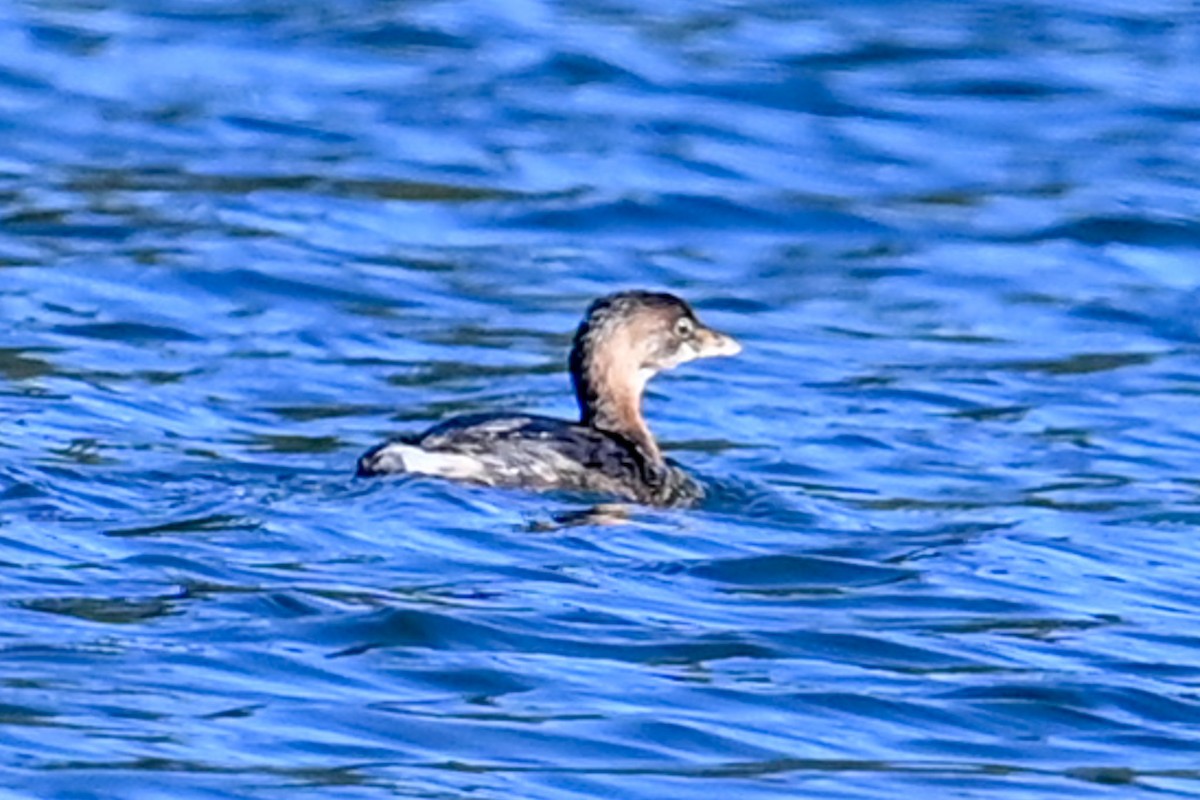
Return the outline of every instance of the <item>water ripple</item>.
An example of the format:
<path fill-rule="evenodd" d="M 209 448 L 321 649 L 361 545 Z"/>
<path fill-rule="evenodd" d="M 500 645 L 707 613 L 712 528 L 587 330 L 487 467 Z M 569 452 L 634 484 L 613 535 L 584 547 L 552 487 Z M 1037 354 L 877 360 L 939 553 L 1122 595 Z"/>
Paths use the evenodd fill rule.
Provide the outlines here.
<path fill-rule="evenodd" d="M 1200 523 L 1197 340 L 1197 17 L 1191 4 L 952 4 L 623 3 L 401 4 L 100 0 L 0 6 L 0 422 L 0 757 L 8 797 L 268 798 L 305 792 L 340 797 L 530 798 L 891 798 L 917 790 L 938 797 L 1195 797 L 1200 636 L 1193 534 Z M 667 449 L 711 489 L 699 508 L 665 510 L 413 479 L 356 481 L 353 461 L 370 444 L 462 411 L 507 408 L 567 417 L 576 412 L 563 360 L 579 313 L 596 294 L 642 284 L 677 291 L 746 346 L 738 360 L 690 364 L 652 383 L 645 411 Z"/>

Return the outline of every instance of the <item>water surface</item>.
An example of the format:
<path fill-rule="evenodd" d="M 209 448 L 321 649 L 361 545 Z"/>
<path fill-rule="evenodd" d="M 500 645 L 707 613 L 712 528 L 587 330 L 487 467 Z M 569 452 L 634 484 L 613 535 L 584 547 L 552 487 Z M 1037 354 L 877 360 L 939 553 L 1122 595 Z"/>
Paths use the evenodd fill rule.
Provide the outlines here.
<path fill-rule="evenodd" d="M 1200 206 L 1200 15 L 1191 3 L 462 3 L 96 1 L 11 3 L 0 10 L 0 744 L 6 798 L 483 798 L 503 800 L 734 798 L 1152 798 L 1200 796 L 1200 593 L 1198 589 Z M 741 357 L 690 365 L 655 382 L 646 411 L 671 454 L 713 484 L 700 509 L 594 511 L 586 501 L 413 480 L 353 480 L 356 455 L 383 437 L 463 412 L 503 407 L 564 416 L 574 411 L 564 364 L 570 333 L 591 297 L 631 285 L 675 290 L 746 345 Z"/>

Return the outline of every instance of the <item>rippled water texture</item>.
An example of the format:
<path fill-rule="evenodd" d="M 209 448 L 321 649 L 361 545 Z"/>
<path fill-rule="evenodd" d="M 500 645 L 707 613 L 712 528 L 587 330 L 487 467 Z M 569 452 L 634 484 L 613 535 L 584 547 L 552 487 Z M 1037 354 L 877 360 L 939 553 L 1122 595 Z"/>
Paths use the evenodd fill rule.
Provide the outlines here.
<path fill-rule="evenodd" d="M 51 0 L 0 4 L 0 796 L 6 799 L 471 798 L 475 800 L 854 798 L 1155 798 L 1200 796 L 1200 220 L 1200 11 L 1188 2 L 839 3 L 407 2 L 235 0 Z M 647 413 L 672 455 L 714 486 L 697 510 L 591 509 L 585 501 L 416 480 L 354 480 L 354 458 L 375 441 L 460 412 L 496 408 L 572 414 L 564 361 L 570 332 L 592 296 L 631 285 L 676 290 L 747 346 L 741 357 L 689 365 L 655 382 Z"/>

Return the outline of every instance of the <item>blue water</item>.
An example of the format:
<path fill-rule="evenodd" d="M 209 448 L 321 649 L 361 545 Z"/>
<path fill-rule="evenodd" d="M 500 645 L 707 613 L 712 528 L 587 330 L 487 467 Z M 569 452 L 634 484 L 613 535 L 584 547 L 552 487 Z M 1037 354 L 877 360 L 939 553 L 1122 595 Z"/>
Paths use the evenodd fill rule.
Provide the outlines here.
<path fill-rule="evenodd" d="M 619 800 L 814 798 L 1200 798 L 1200 11 L 1190 2 L 829 3 L 407 2 L 233 0 L 29 0 L 0 7 L 0 798 Z M 564 363 L 571 330 L 593 296 L 634 285 L 674 290 L 746 345 L 742 356 L 688 365 L 654 382 L 646 413 L 670 453 L 714 487 L 699 509 L 594 508 L 579 500 L 424 480 L 354 480 L 356 456 L 384 437 L 466 411 L 509 407 L 562 416 L 574 412 Z"/>

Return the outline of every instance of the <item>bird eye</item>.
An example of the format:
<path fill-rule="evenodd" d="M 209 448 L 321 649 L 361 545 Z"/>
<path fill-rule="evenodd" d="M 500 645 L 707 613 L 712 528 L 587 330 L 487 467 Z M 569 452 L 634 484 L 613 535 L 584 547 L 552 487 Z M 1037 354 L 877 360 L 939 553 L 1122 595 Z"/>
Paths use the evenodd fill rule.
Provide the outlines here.
<path fill-rule="evenodd" d="M 675 333 L 682 338 L 689 338 L 695 333 L 695 327 L 692 321 L 686 317 L 681 317 L 677 322 L 675 326 Z"/>

